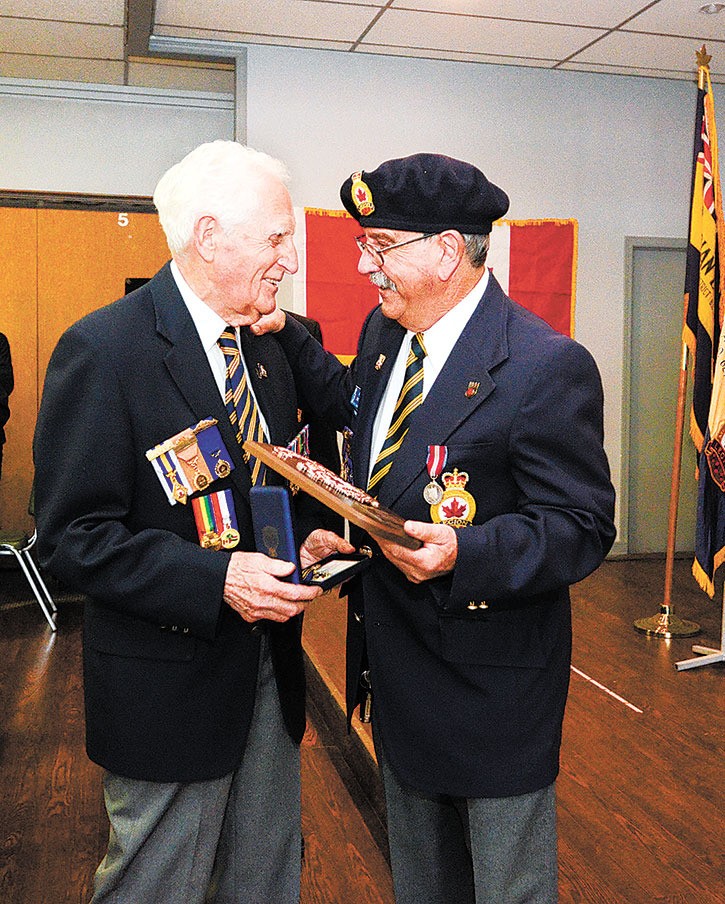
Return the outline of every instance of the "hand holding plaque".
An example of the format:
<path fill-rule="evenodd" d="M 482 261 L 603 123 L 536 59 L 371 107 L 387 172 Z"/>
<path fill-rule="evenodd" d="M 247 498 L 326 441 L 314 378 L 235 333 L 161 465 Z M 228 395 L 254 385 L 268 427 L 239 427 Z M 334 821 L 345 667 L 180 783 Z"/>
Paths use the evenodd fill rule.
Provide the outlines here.
<path fill-rule="evenodd" d="M 420 541 L 407 535 L 403 529 L 404 519 L 385 507 L 363 490 L 345 481 L 333 472 L 311 459 L 283 447 L 249 440 L 244 443 L 244 449 L 273 470 L 338 514 L 365 530 L 374 537 L 393 542 L 410 549 L 417 549 L 422 545 Z"/>

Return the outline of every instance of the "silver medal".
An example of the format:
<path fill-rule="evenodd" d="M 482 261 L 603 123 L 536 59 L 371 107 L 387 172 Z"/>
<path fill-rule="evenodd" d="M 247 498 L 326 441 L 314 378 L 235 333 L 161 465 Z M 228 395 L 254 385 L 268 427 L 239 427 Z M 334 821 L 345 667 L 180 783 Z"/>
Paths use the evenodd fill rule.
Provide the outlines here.
<path fill-rule="evenodd" d="M 423 494 L 424 500 L 430 505 L 437 505 L 443 497 L 443 489 L 435 480 L 431 480 L 424 489 Z"/>

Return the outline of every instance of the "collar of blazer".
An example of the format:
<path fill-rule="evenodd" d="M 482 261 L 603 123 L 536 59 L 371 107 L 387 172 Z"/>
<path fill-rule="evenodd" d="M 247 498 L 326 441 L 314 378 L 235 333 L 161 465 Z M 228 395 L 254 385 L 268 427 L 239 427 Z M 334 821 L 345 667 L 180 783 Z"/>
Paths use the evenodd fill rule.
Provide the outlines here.
<path fill-rule="evenodd" d="M 496 383 L 489 372 L 508 357 L 507 319 L 510 302 L 491 273 L 486 290 L 423 404 L 412 420 L 408 435 L 387 476 L 381 487 L 380 502 L 388 507 L 392 506 L 426 467 L 425 453 L 414 457 L 405 450 L 426 449 L 429 444 L 445 445 L 461 424 L 471 416 L 484 402 L 494 389 Z M 377 405 L 370 415 L 370 421 L 374 420 Z"/>
<path fill-rule="evenodd" d="M 167 264 L 148 284 L 155 309 L 157 331 L 168 343 L 165 358 L 166 367 L 197 420 L 212 417 L 216 419 L 223 439 L 235 465 L 232 477 L 239 483 L 249 487 L 249 471 L 245 463 L 226 409 L 211 371 L 197 332 Z M 289 439 L 283 432 L 278 416 L 279 407 L 274 396 L 275 390 L 269 384 L 274 384 L 278 393 L 287 389 L 277 380 L 260 377 L 260 373 L 274 374 L 275 365 L 269 361 L 269 354 L 277 344 L 268 337 L 260 337 L 260 341 L 242 328 L 242 348 L 251 375 L 255 396 L 264 414 L 273 442 L 287 443 Z M 254 344 L 253 352 L 249 347 L 250 342 Z"/>

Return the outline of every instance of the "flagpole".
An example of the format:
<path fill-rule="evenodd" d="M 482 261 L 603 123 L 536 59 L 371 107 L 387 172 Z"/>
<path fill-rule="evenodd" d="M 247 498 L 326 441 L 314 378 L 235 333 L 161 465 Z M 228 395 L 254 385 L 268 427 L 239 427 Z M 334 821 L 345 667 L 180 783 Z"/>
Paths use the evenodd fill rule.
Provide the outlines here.
<path fill-rule="evenodd" d="M 681 619 L 675 615 L 671 597 L 676 540 L 676 534 L 686 399 L 688 362 L 688 342 L 683 341 L 677 400 L 674 446 L 669 507 L 664 589 L 663 601 L 658 614 L 635 620 L 634 625 L 635 629 L 648 635 L 664 638 L 692 636 L 700 632 L 700 626 L 695 622 Z M 698 92 L 704 91 L 706 83 L 706 70 L 710 60 L 704 45 L 697 54 L 698 66 Z M 689 299 L 686 285 L 683 315 L 683 336 L 686 328 Z"/>
<path fill-rule="evenodd" d="M 687 385 L 688 357 L 688 345 L 683 342 L 678 388 L 673 458 L 669 507 L 667 543 L 665 565 L 664 595 L 660 610 L 656 615 L 635 620 L 634 625 L 635 629 L 646 634 L 663 638 L 694 636 L 701 630 L 699 624 L 688 620 L 684 620 L 675 615 L 671 598 L 674 564 L 682 452 Z"/>

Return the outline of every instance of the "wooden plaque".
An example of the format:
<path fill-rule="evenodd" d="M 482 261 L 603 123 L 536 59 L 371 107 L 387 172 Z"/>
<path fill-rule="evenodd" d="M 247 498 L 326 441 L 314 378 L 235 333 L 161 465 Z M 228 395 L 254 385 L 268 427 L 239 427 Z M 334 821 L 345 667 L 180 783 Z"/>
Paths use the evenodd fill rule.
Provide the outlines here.
<path fill-rule="evenodd" d="M 344 518 L 366 531 L 374 537 L 393 542 L 411 549 L 417 549 L 422 545 L 420 541 L 407 535 L 403 529 L 404 519 L 383 506 L 361 489 L 349 483 L 316 461 L 280 446 L 248 440 L 243 445 L 244 450 L 257 458 L 270 468 Z"/>

